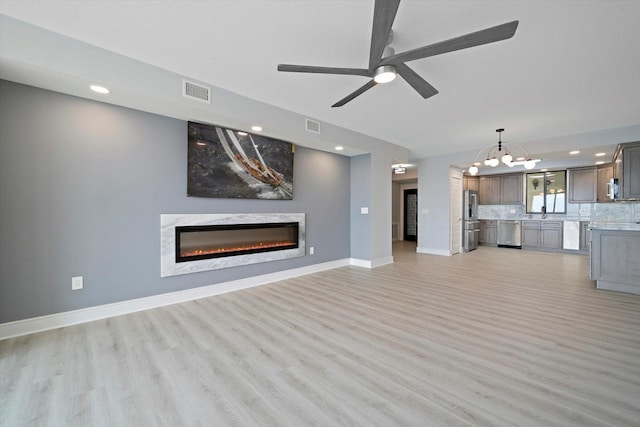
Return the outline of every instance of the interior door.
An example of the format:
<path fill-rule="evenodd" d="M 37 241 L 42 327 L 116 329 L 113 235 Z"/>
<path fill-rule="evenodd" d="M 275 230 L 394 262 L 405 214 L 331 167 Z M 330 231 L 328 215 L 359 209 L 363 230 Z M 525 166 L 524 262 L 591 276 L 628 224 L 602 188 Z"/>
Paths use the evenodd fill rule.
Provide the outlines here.
<path fill-rule="evenodd" d="M 404 194 L 404 240 L 415 241 L 417 240 L 418 219 L 417 193 L 417 189 L 405 189 Z"/>
<path fill-rule="evenodd" d="M 461 252 L 462 230 L 462 204 L 463 200 L 462 187 L 462 175 L 458 173 L 451 173 L 450 178 L 450 222 L 451 226 L 450 231 L 450 251 L 451 255 Z"/>

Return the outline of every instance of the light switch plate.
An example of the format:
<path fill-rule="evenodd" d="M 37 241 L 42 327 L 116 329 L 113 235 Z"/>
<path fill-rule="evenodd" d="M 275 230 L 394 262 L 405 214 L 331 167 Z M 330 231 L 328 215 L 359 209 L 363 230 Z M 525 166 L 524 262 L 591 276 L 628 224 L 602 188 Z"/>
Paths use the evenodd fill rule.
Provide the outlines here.
<path fill-rule="evenodd" d="M 72 277 L 72 290 L 78 290 L 83 288 L 83 278 L 82 276 L 78 276 L 76 277 Z"/>
<path fill-rule="evenodd" d="M 368 207 L 361 207 L 361 214 L 368 214 L 369 212 L 369 211 Z"/>

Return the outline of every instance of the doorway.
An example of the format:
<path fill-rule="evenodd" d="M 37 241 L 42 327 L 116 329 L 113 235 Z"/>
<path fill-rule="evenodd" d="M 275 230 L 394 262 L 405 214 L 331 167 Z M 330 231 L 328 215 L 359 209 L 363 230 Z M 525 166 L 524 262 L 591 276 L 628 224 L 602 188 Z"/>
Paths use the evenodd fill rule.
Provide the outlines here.
<path fill-rule="evenodd" d="M 450 175 L 450 253 L 451 255 L 456 254 L 461 252 L 462 230 L 462 174 L 458 171 L 451 170 Z"/>
<path fill-rule="evenodd" d="M 418 219 L 418 202 L 417 189 L 404 189 L 404 221 L 403 239 L 410 241 L 417 241 Z"/>

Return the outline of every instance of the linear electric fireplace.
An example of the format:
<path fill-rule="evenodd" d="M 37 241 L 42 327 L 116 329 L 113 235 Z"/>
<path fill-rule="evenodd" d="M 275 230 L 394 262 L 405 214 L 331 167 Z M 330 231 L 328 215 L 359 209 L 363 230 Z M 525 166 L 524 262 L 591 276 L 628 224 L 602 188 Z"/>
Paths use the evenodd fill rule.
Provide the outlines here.
<path fill-rule="evenodd" d="M 184 226 L 175 227 L 176 239 L 176 263 L 206 259 L 275 251 L 298 248 L 298 222 L 288 222 L 286 223 L 266 223 Z"/>
<path fill-rule="evenodd" d="M 305 256 L 306 252 L 305 245 L 305 213 L 242 213 L 240 214 L 161 214 L 161 277 L 171 276 L 280 260 Z"/>

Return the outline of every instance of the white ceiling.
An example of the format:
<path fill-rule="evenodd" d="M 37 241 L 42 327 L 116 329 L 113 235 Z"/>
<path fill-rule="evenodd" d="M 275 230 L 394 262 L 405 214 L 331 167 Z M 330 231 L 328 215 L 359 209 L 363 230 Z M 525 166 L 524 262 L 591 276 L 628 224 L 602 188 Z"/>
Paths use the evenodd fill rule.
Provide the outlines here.
<path fill-rule="evenodd" d="M 257 100 L 409 148 L 412 159 L 479 149 L 497 141 L 496 128 L 504 127 L 503 140 L 524 144 L 533 155 L 538 154 L 537 143 L 563 136 L 640 125 L 640 1 L 603 0 L 599 1 L 437 1 L 403 0 L 394 23 L 394 47 L 397 53 L 517 19 L 521 23 L 512 39 L 412 62 L 410 66 L 441 92 L 425 101 L 401 79 L 374 88 L 339 109 L 329 106 L 367 82 L 366 77 L 284 73 L 276 72 L 277 63 L 367 68 L 374 0 L 304 0 L 128 1 L 56 1 L 0 0 L 0 13 Z"/>

